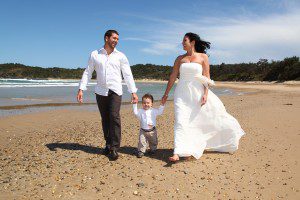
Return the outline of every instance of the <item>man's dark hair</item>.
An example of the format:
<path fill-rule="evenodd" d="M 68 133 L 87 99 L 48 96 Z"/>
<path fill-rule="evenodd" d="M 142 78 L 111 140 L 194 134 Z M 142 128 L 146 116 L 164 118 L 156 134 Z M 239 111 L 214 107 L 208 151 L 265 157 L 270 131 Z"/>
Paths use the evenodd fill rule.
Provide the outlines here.
<path fill-rule="evenodd" d="M 120 34 L 115 30 L 107 30 L 105 33 L 104 38 L 104 42 L 105 40 L 105 38 L 108 37 L 108 38 L 111 37 L 112 34 L 114 33 L 118 35 Z"/>
<path fill-rule="evenodd" d="M 152 95 L 148 93 L 146 94 L 142 97 L 142 100 L 146 98 L 150 99 L 152 102 L 153 104 L 154 99 Z"/>

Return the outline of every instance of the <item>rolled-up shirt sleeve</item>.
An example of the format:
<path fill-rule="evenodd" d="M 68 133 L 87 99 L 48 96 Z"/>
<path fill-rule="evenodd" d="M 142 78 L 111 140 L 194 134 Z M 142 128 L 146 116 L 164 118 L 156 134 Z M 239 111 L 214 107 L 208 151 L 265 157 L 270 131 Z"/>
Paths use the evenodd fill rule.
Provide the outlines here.
<path fill-rule="evenodd" d="M 131 93 L 136 93 L 137 91 L 137 90 L 133 77 L 129 63 L 129 62 L 126 56 L 124 55 L 122 55 L 122 57 L 120 61 L 121 63 L 121 70 L 126 84 L 128 88 L 128 92 Z"/>
<path fill-rule="evenodd" d="M 88 63 L 88 64 L 82 76 L 82 78 L 79 84 L 79 89 L 83 90 L 87 90 L 87 85 L 90 80 L 91 80 L 93 72 L 95 69 L 92 53 L 91 54 L 89 58 Z"/>

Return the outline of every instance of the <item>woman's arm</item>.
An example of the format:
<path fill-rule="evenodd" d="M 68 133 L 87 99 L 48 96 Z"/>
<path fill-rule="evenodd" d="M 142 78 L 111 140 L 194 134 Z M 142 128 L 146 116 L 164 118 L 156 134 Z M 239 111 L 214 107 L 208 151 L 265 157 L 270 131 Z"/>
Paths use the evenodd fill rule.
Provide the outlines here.
<path fill-rule="evenodd" d="M 205 54 L 203 54 L 203 59 L 204 59 L 202 67 L 203 67 L 202 75 L 210 79 L 210 70 L 208 56 Z M 204 94 L 201 101 L 201 106 L 205 104 L 207 100 L 208 91 L 208 87 L 204 87 Z"/>
<path fill-rule="evenodd" d="M 178 76 L 179 72 L 180 62 L 182 58 L 182 56 L 178 56 L 175 61 L 174 64 L 172 72 L 169 78 L 167 86 L 164 94 L 162 98 L 161 103 L 163 106 L 166 103 L 168 96 L 169 93 L 174 84 L 174 83 L 176 80 Z"/>

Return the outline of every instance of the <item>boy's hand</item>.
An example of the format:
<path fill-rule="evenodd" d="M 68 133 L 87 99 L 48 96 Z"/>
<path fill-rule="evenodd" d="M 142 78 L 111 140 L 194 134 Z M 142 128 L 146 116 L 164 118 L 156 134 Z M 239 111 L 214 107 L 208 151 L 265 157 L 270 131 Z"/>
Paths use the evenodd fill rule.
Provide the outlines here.
<path fill-rule="evenodd" d="M 132 99 L 131 103 L 135 104 L 138 103 L 138 95 L 137 97 L 136 93 L 132 93 Z"/>

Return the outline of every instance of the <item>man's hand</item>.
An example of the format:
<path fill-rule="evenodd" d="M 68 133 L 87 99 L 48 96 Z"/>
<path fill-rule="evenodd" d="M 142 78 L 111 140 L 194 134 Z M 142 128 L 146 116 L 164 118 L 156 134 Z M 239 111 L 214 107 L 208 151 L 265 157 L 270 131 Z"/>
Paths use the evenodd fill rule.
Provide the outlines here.
<path fill-rule="evenodd" d="M 132 98 L 131 103 L 135 104 L 138 103 L 138 97 L 136 93 L 132 93 Z"/>
<path fill-rule="evenodd" d="M 77 96 L 77 100 L 79 103 L 83 103 L 83 91 L 80 89 L 79 88 Z"/>

